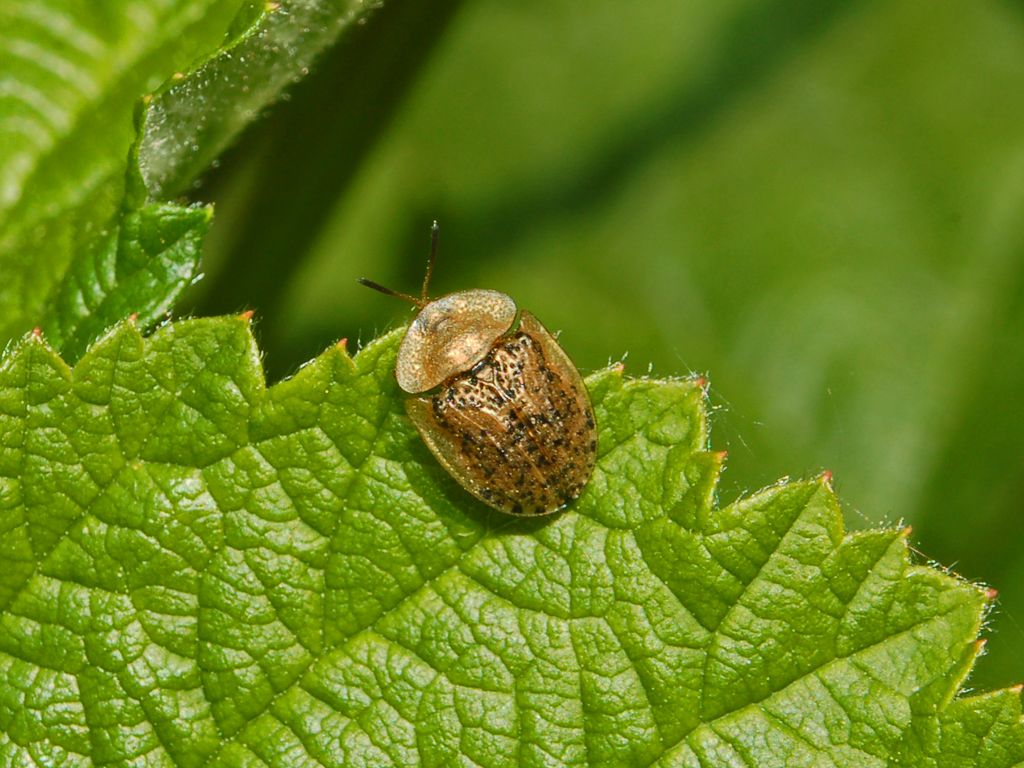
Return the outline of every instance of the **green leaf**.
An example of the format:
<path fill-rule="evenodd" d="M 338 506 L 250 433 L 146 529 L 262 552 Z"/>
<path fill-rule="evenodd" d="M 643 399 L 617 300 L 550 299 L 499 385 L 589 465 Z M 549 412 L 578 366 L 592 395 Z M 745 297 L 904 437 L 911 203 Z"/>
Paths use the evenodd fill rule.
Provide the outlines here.
<path fill-rule="evenodd" d="M 289 85 L 306 75 L 315 58 L 345 30 L 362 19 L 373 6 L 360 0 L 285 0 L 278 2 L 247 4 L 234 25 L 237 32 L 221 50 L 189 75 L 173 80 L 156 94 L 148 106 L 139 159 L 141 173 L 154 196 L 163 197 L 181 192 L 197 176 L 204 171 L 244 127 L 254 120 Z"/>
<path fill-rule="evenodd" d="M 439 468 L 408 423 L 392 373 L 399 334 L 390 334 L 351 358 L 337 345 L 285 381 L 266 389 L 254 340 L 245 318 L 175 322 L 145 340 L 132 323 L 121 323 L 70 368 L 36 335 L 23 340 L 0 365 L 0 680 L 0 760 L 3 764 L 281 766 L 461 765 L 718 766 L 1014 766 L 1024 759 L 1019 689 L 965 698 L 958 692 L 978 653 L 986 592 L 945 573 L 910 563 L 904 531 L 845 533 L 829 479 L 780 484 L 720 509 L 713 501 L 723 455 L 709 451 L 702 381 L 628 380 L 617 366 L 588 377 L 600 428 L 599 462 L 592 481 L 573 508 L 551 519 L 520 521 L 484 509 Z"/>
<path fill-rule="evenodd" d="M 217 48 L 241 0 L 185 0 L 169 3 L 158 0 L 136 0 L 111 4 L 71 3 L 66 0 L 7 0 L 0 7 L 0 271 L 5 280 L 0 292 L 0 338 L 7 339 L 40 322 L 40 313 L 74 255 L 94 247 L 94 241 L 115 227 L 124 192 L 125 159 L 135 138 L 133 108 L 139 97 L 155 88 L 165 79 Z"/>
<path fill-rule="evenodd" d="M 72 261 L 45 313 L 42 328 L 50 342 L 60 349 L 67 359 L 76 360 L 90 343 L 118 321 L 133 314 L 140 327 L 148 328 L 167 315 L 179 295 L 197 277 L 202 240 L 212 219 L 212 207 L 188 208 L 173 204 L 150 203 L 137 210 L 126 212 L 109 235 L 91 243 L 89 248 Z"/>
<path fill-rule="evenodd" d="M 240 0 L 197 0 L 165 9 L 161 3 L 142 2 L 130 13 L 122 6 L 109 15 L 68 10 L 59 0 L 45 4 L 18 0 L 0 11 L 0 128 L 0 264 L 7 281 L 0 293 L 0 337 L 9 338 L 32 325 L 41 325 L 72 360 L 102 331 L 129 313 L 136 313 L 143 327 L 161 317 L 195 276 L 198 246 L 210 214 L 162 205 L 144 206 L 147 195 L 159 200 L 179 192 L 212 162 L 228 141 L 309 67 L 317 54 L 368 11 L 362 3 L 295 0 L 269 6 L 249 3 L 239 10 Z M 133 130 L 132 111 L 138 99 L 166 79 L 166 84 L 144 100 Z M 204 60 L 189 74 L 180 71 L 200 58 Z"/>

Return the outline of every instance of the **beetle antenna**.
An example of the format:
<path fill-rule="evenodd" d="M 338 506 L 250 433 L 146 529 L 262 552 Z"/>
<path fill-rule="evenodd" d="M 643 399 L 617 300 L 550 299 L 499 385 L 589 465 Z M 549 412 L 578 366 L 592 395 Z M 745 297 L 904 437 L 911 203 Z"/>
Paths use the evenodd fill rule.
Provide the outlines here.
<path fill-rule="evenodd" d="M 431 231 L 431 248 L 421 293 L 421 305 L 425 305 L 428 300 L 429 285 L 437 255 L 439 236 L 439 226 L 436 220 L 433 223 Z"/>
<path fill-rule="evenodd" d="M 426 302 L 408 294 L 393 290 L 371 280 L 364 278 L 358 278 L 357 282 L 364 286 L 372 289 L 386 295 L 392 296 L 411 303 L 422 308 Z"/>

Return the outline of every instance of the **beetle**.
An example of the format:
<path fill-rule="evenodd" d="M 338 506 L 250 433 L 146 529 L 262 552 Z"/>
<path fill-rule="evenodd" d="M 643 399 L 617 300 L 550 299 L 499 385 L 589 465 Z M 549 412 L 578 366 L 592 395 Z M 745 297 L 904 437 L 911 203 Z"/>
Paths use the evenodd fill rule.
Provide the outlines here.
<path fill-rule="evenodd" d="M 361 277 L 360 284 L 411 303 L 418 309 L 399 347 L 395 371 L 398 386 L 406 393 L 405 410 L 428 449 L 461 486 L 492 508 L 516 516 L 537 516 L 557 512 L 579 497 L 593 472 L 597 451 L 597 430 L 593 407 L 579 372 L 554 338 L 530 312 L 518 309 L 512 298 L 495 290 L 471 289 L 429 299 L 429 285 L 437 255 L 439 230 L 436 220 L 432 227 L 430 252 L 420 297 L 402 293 Z"/>

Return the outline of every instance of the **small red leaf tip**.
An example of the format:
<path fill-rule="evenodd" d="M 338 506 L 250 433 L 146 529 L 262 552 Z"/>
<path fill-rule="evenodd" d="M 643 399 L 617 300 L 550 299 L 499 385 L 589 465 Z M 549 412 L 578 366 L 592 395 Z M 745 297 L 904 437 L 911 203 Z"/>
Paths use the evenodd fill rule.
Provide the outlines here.
<path fill-rule="evenodd" d="M 254 310 L 247 310 L 239 314 L 240 318 L 246 321 L 251 321 L 254 315 Z"/>
<path fill-rule="evenodd" d="M 998 597 L 999 593 L 997 589 L 993 588 L 988 588 L 985 592 L 985 598 L 989 601 L 994 601 Z"/>
<path fill-rule="evenodd" d="M 723 462 L 727 459 L 728 455 L 728 451 L 722 450 L 714 454 L 719 461 Z"/>
<path fill-rule="evenodd" d="M 903 538 L 907 538 L 911 535 L 913 530 L 912 526 L 908 525 L 901 529 L 900 534 Z"/>
<path fill-rule="evenodd" d="M 611 370 L 617 374 L 621 374 L 624 372 L 625 366 L 621 360 L 611 365 Z"/>
<path fill-rule="evenodd" d="M 42 330 L 40 326 L 35 326 L 31 332 L 33 337 L 37 339 L 42 339 Z"/>
<path fill-rule="evenodd" d="M 175 81 L 179 81 L 185 78 L 185 74 L 179 71 L 172 74 L 171 79 Z"/>
<path fill-rule="evenodd" d="M 820 478 L 821 482 L 825 485 L 831 487 L 833 479 L 833 474 L 831 470 L 825 470 L 821 473 Z"/>
<path fill-rule="evenodd" d="M 981 653 L 987 644 L 987 638 L 981 638 L 974 642 L 974 645 L 976 653 Z"/>
<path fill-rule="evenodd" d="M 344 351 L 347 351 L 347 342 L 348 342 L 347 338 L 340 338 L 336 343 L 336 347 Z"/>
<path fill-rule="evenodd" d="M 702 390 L 706 388 L 708 384 L 708 379 L 704 376 L 698 376 L 694 381 L 694 385 Z"/>
<path fill-rule="evenodd" d="M 128 322 L 132 323 L 132 324 L 136 323 L 140 315 L 136 312 L 132 312 L 128 317 Z"/>
<path fill-rule="evenodd" d="M 1018 695 L 1024 690 L 1024 684 L 1017 684 L 1009 688 L 1010 691 Z"/>

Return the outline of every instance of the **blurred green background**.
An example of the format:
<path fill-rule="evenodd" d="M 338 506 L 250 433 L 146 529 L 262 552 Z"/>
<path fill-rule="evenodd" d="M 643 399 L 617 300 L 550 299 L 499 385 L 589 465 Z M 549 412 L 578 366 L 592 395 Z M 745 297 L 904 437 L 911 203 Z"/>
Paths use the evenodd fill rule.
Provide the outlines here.
<path fill-rule="evenodd" d="M 714 446 L 730 453 L 720 492 L 723 503 L 787 475 L 806 477 L 831 468 L 851 527 L 910 522 L 916 547 L 956 573 L 997 586 L 1001 594 L 990 628 L 989 654 L 971 679 L 976 688 L 1024 681 L 1024 438 L 1024 34 L 1024 6 L 1010 2 L 771 2 L 747 0 L 554 0 L 517 2 L 388 3 L 320 61 L 315 71 L 243 138 L 192 194 L 219 205 L 201 282 L 184 310 L 209 315 L 254 308 L 270 378 L 282 378 L 339 337 L 365 341 L 408 318 L 405 306 L 357 286 L 358 275 L 416 292 L 422 275 L 432 218 L 443 227 L 435 294 L 468 287 L 500 288 L 561 333 L 562 344 L 585 371 L 625 357 L 628 372 L 664 376 L 708 373 L 712 388 Z"/>

